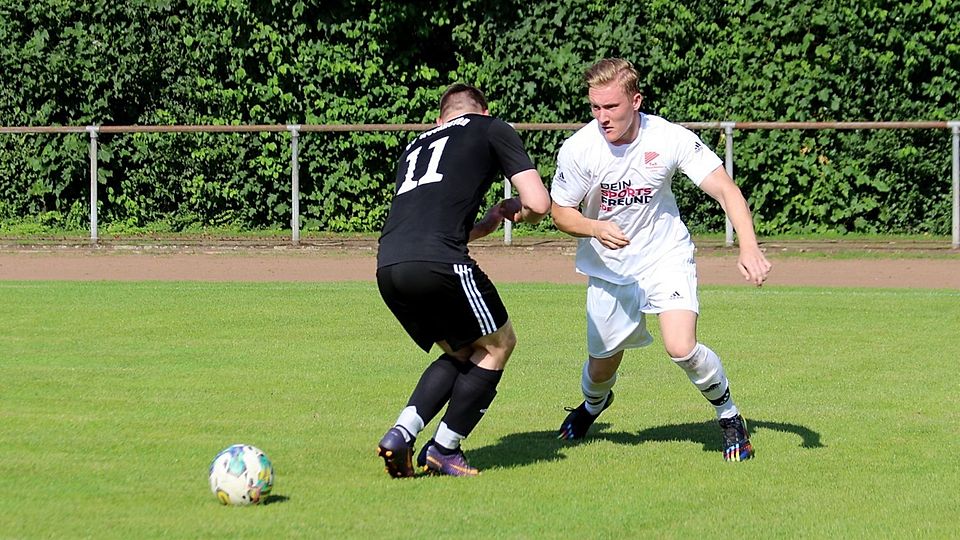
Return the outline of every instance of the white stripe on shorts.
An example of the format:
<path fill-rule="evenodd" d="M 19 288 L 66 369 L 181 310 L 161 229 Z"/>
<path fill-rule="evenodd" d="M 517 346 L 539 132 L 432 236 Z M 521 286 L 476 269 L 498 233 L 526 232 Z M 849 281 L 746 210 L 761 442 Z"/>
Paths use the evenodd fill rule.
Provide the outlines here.
<path fill-rule="evenodd" d="M 467 265 L 461 265 L 455 264 L 454 269 L 455 273 L 460 276 L 462 287 L 468 299 L 482 331 L 486 335 L 490 334 L 496 331 L 494 321 L 490 311 L 483 299 L 472 275 L 472 268 Z"/>

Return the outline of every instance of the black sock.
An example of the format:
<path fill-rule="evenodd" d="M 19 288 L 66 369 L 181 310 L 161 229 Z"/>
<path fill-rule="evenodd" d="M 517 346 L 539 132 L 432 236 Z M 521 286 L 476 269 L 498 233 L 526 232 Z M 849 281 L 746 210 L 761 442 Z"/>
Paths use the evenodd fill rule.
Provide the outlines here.
<path fill-rule="evenodd" d="M 408 406 L 414 406 L 424 425 L 428 424 L 442 409 L 450 399 L 456 380 L 460 373 L 460 367 L 463 363 L 444 353 L 427 367 L 424 371 L 408 402 Z"/>
<path fill-rule="evenodd" d="M 496 395 L 496 388 L 502 376 L 503 370 L 490 370 L 474 366 L 465 373 L 459 376 L 455 382 L 447 411 L 443 418 L 443 422 L 453 431 L 466 437 L 470 434 L 480 421 Z"/>
<path fill-rule="evenodd" d="M 459 447 L 455 449 L 449 449 L 437 443 L 434 443 L 434 447 L 435 447 L 437 451 L 443 455 L 451 455 L 455 454 L 460 451 Z"/>

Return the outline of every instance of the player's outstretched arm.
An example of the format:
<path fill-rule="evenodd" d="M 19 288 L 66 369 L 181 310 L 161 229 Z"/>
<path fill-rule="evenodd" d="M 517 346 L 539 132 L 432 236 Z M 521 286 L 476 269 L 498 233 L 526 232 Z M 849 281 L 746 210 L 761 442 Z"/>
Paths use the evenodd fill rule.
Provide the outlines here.
<path fill-rule="evenodd" d="M 524 222 L 536 225 L 550 211 L 551 205 L 550 196 L 537 170 L 530 169 L 515 174 L 510 178 L 510 182 L 519 194 L 519 210 L 509 211 L 514 208 L 505 208 L 504 217 L 514 222 Z"/>
<path fill-rule="evenodd" d="M 706 193 L 719 202 L 737 233 L 739 249 L 738 268 L 746 280 L 758 286 L 762 285 L 767 278 L 772 266 L 760 249 L 756 237 L 751 214 L 747 203 L 741 192 L 722 166 L 719 166 L 701 182 L 700 187 Z"/>

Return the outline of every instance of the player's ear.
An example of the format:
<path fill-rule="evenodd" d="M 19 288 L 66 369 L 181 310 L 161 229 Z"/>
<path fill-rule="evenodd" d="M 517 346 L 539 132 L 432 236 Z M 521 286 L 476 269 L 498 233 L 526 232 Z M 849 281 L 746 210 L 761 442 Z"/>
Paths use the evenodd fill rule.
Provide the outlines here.
<path fill-rule="evenodd" d="M 633 95 L 632 105 L 634 110 L 639 111 L 641 105 L 643 100 L 643 96 L 638 93 Z"/>
<path fill-rule="evenodd" d="M 436 120 L 436 125 L 439 126 L 443 124 L 443 122 L 442 117 L 438 116 Z"/>
<path fill-rule="evenodd" d="M 490 110 L 485 108 L 485 109 L 482 110 L 481 114 L 487 116 L 491 115 L 490 114 L 489 111 Z"/>

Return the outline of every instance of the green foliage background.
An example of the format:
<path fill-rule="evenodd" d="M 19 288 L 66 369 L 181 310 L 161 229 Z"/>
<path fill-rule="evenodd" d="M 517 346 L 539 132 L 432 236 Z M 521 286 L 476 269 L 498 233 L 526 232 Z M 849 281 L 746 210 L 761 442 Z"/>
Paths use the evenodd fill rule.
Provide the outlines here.
<path fill-rule="evenodd" d="M 579 79 L 584 67 L 603 56 L 624 56 L 641 69 L 646 111 L 677 121 L 960 120 L 960 12 L 950 0 L 879 1 L 799 0 L 786 4 L 772 0 L 615 1 L 573 0 L 530 3 L 500 0 L 419 3 L 329 0 L 243 2 L 235 0 L 143 0 L 126 2 L 43 0 L 28 3 L 0 0 L 0 125 L 303 124 L 410 123 L 433 121 L 441 89 L 454 80 L 477 84 L 487 92 L 494 113 L 511 122 L 587 122 L 590 118 Z M 754 209 L 759 233 L 827 232 L 948 233 L 950 226 L 950 135 L 943 130 L 851 131 L 739 131 L 735 132 L 735 177 Z M 187 229 L 195 227 L 288 228 L 291 217 L 289 133 L 246 134 L 101 134 L 99 219 L 108 230 Z M 321 231 L 376 231 L 386 216 L 397 154 L 412 132 L 301 134 L 301 219 L 305 229 Z M 0 135 L 0 222 L 27 218 L 66 228 L 86 228 L 88 184 L 87 135 L 4 135 Z M 676 190 L 689 225 L 696 231 L 722 230 L 722 212 L 690 183 L 678 178 Z M 549 181 L 558 145 L 570 132 L 522 132 L 543 176 Z M 700 136 L 722 154 L 722 132 L 705 129 Z"/>

